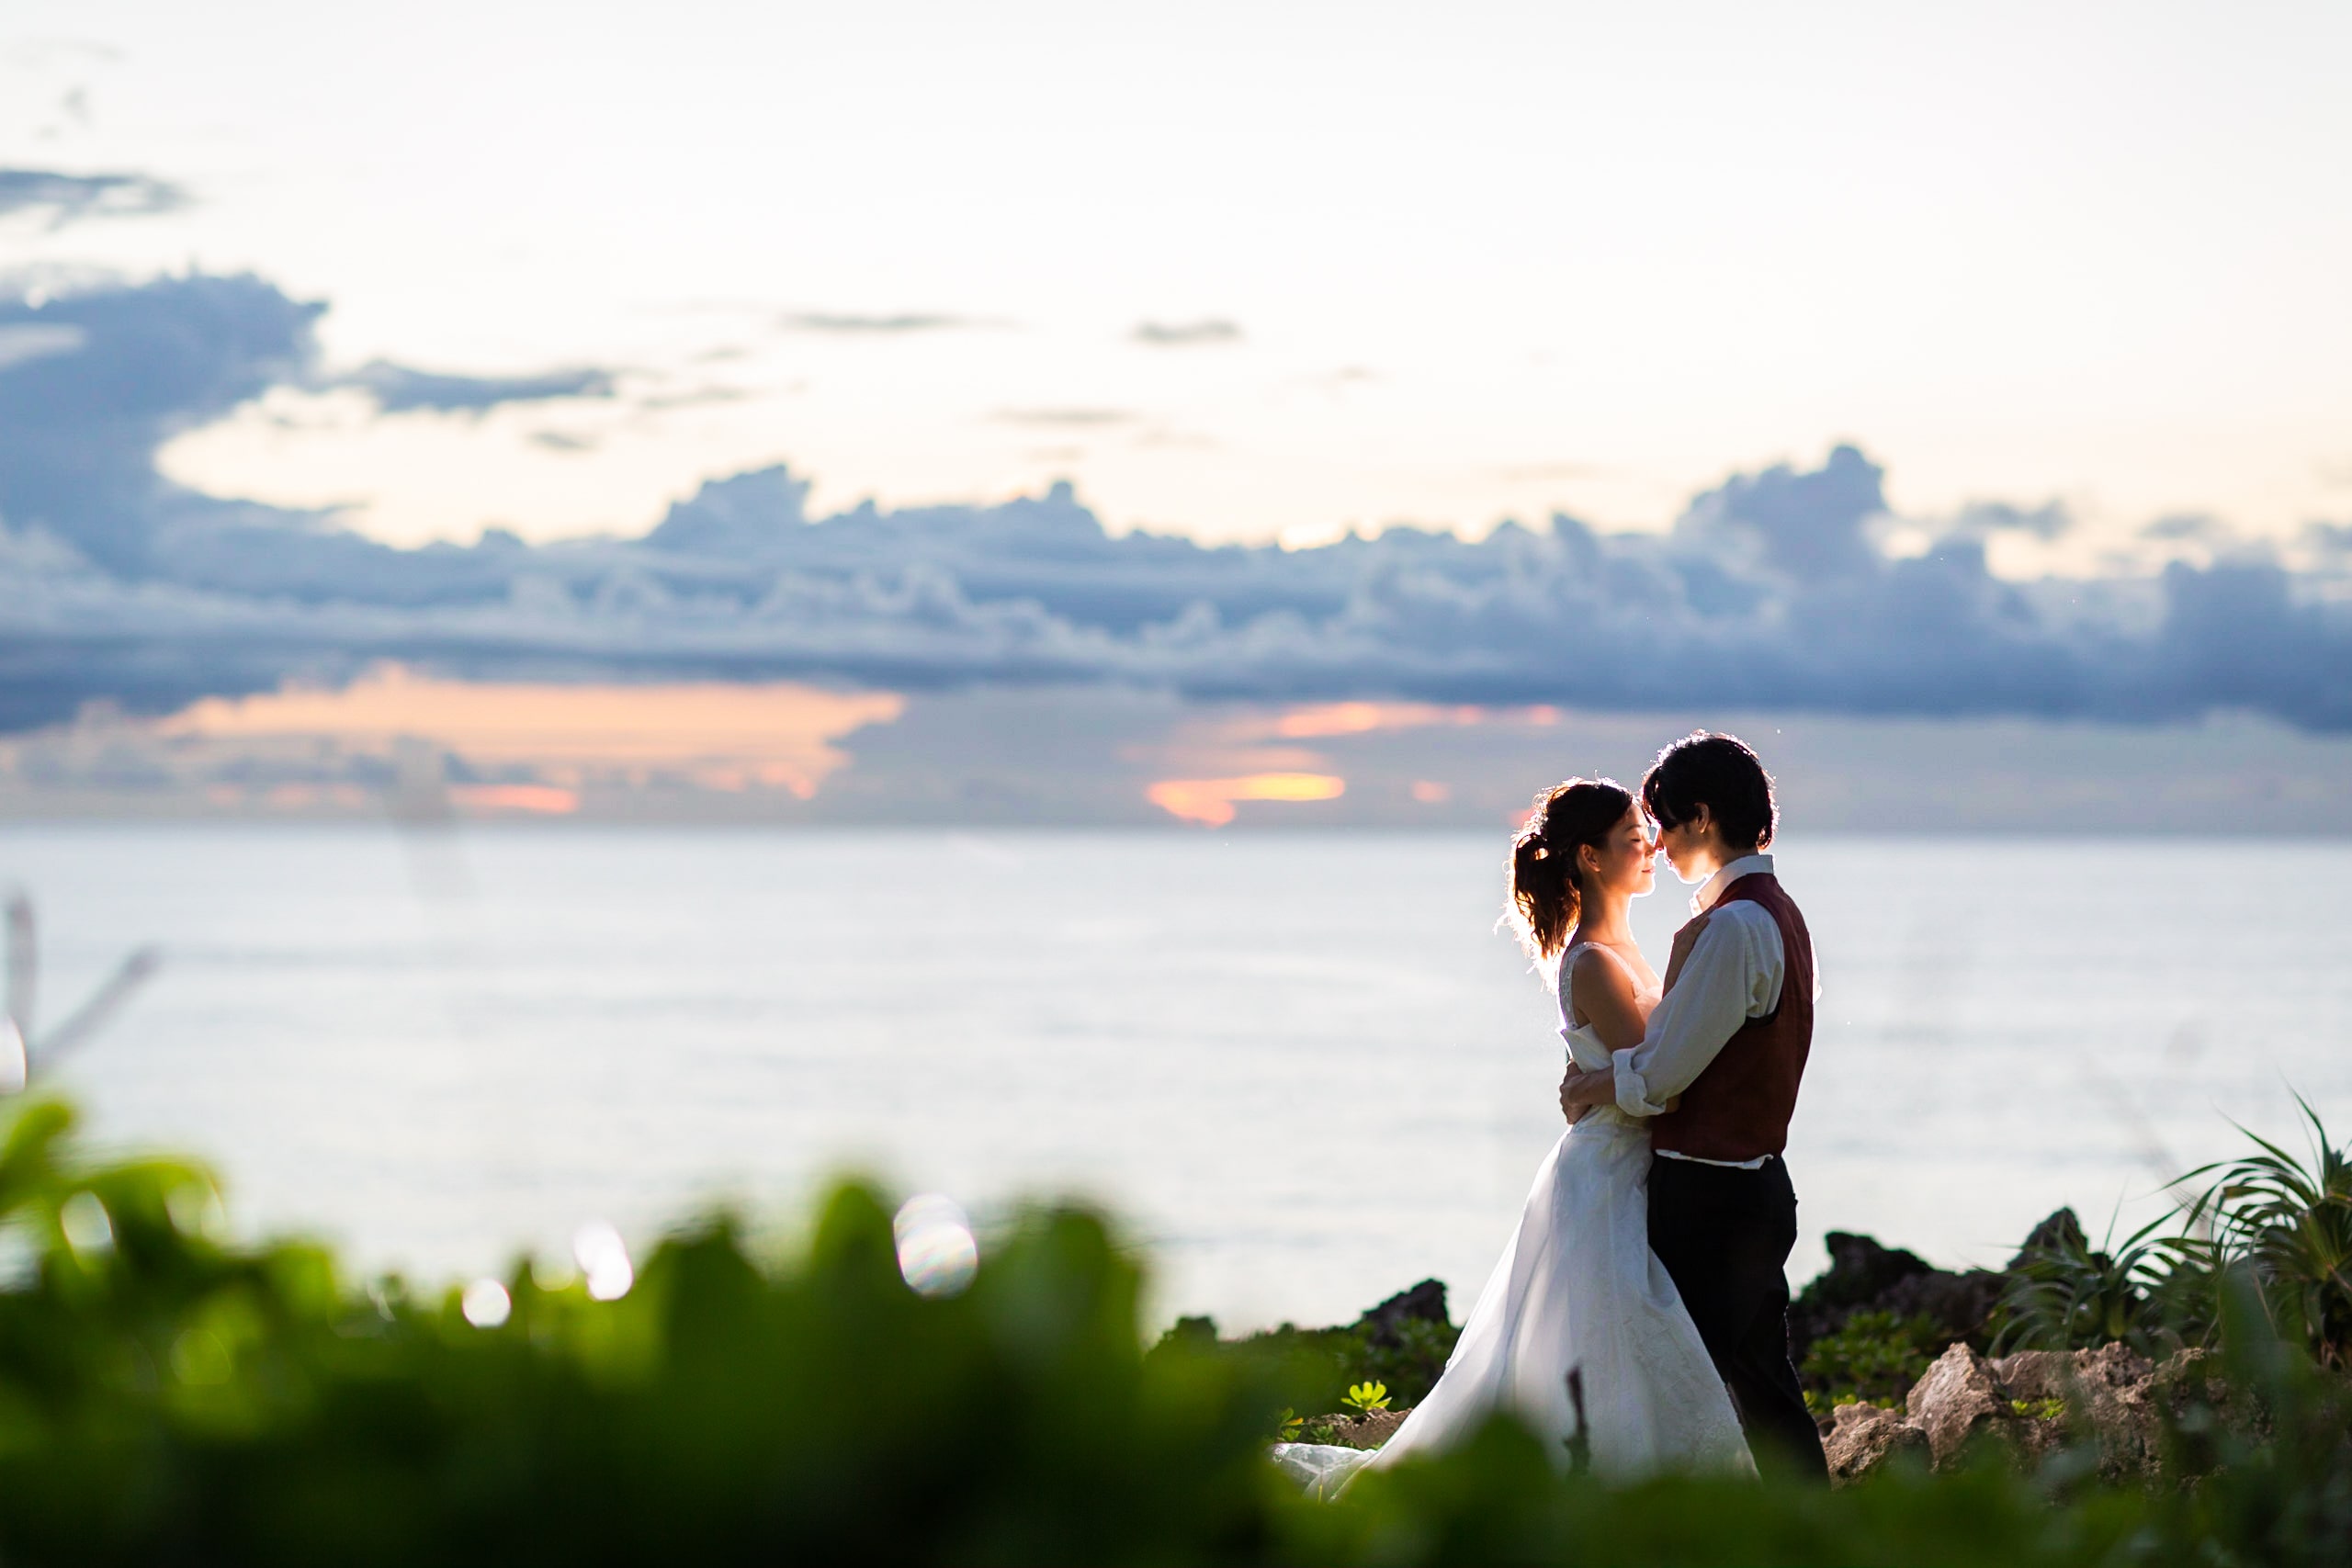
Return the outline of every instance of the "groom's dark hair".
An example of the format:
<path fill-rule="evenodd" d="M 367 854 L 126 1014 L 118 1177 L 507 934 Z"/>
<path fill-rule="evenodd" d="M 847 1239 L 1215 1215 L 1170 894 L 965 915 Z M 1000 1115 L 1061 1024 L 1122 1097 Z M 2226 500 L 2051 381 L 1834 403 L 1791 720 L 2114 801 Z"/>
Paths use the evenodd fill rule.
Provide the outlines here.
<path fill-rule="evenodd" d="M 1760 850 L 1771 844 L 1779 818 L 1771 780 L 1752 750 L 1731 735 L 1699 731 L 1668 745 L 1657 756 L 1641 782 L 1641 797 L 1645 809 L 1665 828 L 1678 827 L 1692 818 L 1702 805 L 1709 809 L 1726 844 L 1733 848 Z"/>

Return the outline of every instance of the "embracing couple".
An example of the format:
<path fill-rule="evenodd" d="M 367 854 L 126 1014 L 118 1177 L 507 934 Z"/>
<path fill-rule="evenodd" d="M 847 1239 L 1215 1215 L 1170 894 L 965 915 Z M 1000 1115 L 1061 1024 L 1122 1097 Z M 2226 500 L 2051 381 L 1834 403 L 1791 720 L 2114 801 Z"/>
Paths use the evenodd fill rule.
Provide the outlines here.
<path fill-rule="evenodd" d="M 1778 882 L 1769 852 L 1778 818 L 1770 780 L 1752 750 L 1731 736 L 1698 733 L 1665 749 L 1633 795 L 1610 781 L 1570 780 L 1544 793 L 1521 830 L 1510 863 L 1511 902 L 1531 953 L 1554 968 L 1569 1065 L 1559 1099 L 1571 1124 L 1540 1168 L 1517 1229 L 1472 1312 L 1441 1380 L 1382 1450 L 1369 1452 L 1309 1445 L 1278 1447 L 1283 1467 L 1327 1495 L 1358 1472 L 1452 1446 L 1501 1409 L 1515 1412 L 1562 1457 L 1582 1451 L 1598 1473 L 1626 1478 L 1668 1470 L 1748 1472 L 1757 1463 L 1826 1483 L 1823 1449 L 1788 1352 L 1784 1266 L 1796 1238 L 1796 1199 L 1781 1156 L 1811 1041 L 1816 986 L 1813 949 L 1803 916 Z M 1684 881 L 1701 885 L 1661 979 L 1632 939 L 1629 900 L 1651 890 L 1660 852 Z"/>

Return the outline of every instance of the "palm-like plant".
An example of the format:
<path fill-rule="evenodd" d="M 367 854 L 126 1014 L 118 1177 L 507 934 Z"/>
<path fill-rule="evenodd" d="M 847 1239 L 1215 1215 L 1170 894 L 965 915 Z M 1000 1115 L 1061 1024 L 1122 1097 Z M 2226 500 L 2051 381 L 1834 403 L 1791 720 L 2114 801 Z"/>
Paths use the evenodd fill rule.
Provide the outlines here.
<path fill-rule="evenodd" d="M 2119 1244 L 2095 1250 L 2081 1232 L 2070 1225 L 2045 1244 L 2031 1247 L 2015 1267 L 1996 1313 L 1995 1349 L 2086 1349 L 2120 1339 L 2146 1354 L 2165 1348 L 2166 1334 L 2150 1302 L 2172 1284 L 2180 1262 L 2176 1240 L 2156 1234 L 2174 1219 L 2168 1214 L 2143 1226 Z"/>
<path fill-rule="evenodd" d="M 2324 1363 L 2341 1363 L 2352 1355 L 2352 1152 L 2334 1146 L 2318 1114 L 2298 1095 L 2297 1101 L 2310 1125 L 2314 1152 L 2308 1165 L 2256 1134 L 2246 1134 L 2260 1152 L 2198 1168 L 2181 1179 L 2211 1179 L 2209 1186 L 2182 1212 L 2190 1232 L 2210 1231 L 2209 1261 L 2215 1266 L 2245 1266 L 2261 1287 L 2262 1304 L 2280 1336 L 2303 1344 Z"/>

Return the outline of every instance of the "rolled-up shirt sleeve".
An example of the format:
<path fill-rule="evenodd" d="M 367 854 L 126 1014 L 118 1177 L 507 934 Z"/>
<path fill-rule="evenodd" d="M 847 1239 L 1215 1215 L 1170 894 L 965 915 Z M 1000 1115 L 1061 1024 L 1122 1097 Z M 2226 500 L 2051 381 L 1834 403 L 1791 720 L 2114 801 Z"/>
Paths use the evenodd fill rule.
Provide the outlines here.
<path fill-rule="evenodd" d="M 1699 935 L 1673 987 L 1652 1012 L 1641 1044 L 1613 1052 L 1616 1103 L 1624 1113 L 1641 1118 L 1664 1114 L 1668 1102 L 1695 1081 L 1748 1018 L 1767 1015 L 1778 1003 L 1783 961 L 1778 930 L 1769 916 L 1750 904 L 1719 908 Z"/>

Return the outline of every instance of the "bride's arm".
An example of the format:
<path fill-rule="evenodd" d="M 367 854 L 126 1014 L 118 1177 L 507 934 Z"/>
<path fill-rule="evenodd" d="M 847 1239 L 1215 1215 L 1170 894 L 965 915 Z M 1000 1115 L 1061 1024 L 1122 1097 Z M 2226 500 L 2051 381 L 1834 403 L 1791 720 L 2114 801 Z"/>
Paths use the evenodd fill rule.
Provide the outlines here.
<path fill-rule="evenodd" d="M 1576 954 L 1570 976 L 1570 994 L 1577 1016 L 1587 1021 L 1611 1052 L 1640 1045 L 1645 1036 L 1648 1011 L 1625 964 L 1596 947 L 1586 947 Z"/>
<path fill-rule="evenodd" d="M 1656 1000 L 1642 996 L 1626 966 L 1594 947 L 1578 952 L 1569 976 L 1571 998 L 1577 1015 L 1588 1021 L 1611 1053 L 1641 1045 Z M 1613 1088 L 1613 1070 L 1606 1069 L 1585 1075 L 1571 1065 L 1561 1087 L 1561 1108 L 1571 1124 L 1581 1120 L 1586 1111 L 1607 1097 L 1588 1097 L 1574 1092 L 1579 1078 L 1589 1078 L 1597 1085 L 1606 1080 Z M 1678 969 L 1687 951 L 1679 943 L 1674 964 Z M 1665 1102 L 1669 1111 L 1679 1105 L 1679 1095 Z"/>

